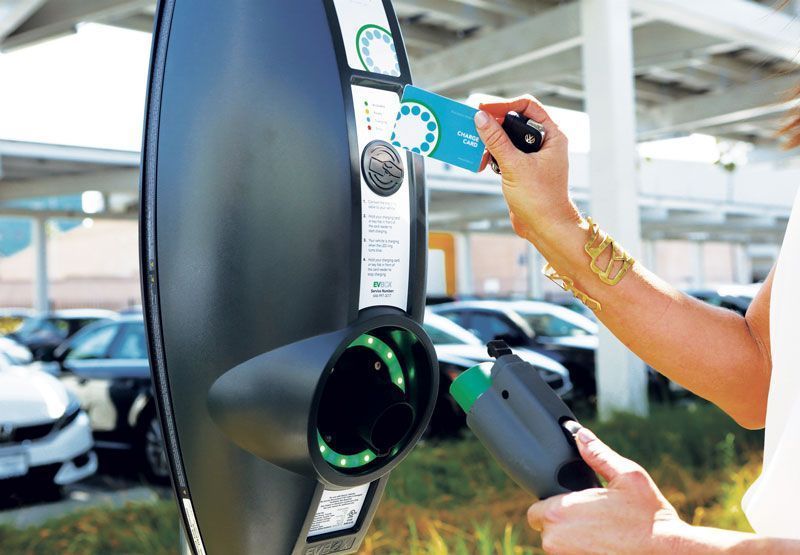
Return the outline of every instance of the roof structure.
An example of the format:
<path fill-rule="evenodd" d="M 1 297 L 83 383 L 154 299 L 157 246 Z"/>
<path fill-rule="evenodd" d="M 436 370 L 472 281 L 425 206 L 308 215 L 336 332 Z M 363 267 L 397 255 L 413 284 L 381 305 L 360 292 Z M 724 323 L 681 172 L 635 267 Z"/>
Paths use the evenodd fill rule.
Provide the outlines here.
<path fill-rule="evenodd" d="M 778 11 L 768 1 L 738 0 L 698 2 L 690 0 L 630 0 L 637 129 L 638 140 L 665 138 L 700 132 L 753 144 L 755 160 L 783 159 L 776 136 L 784 111 L 795 103 L 787 96 L 800 82 L 800 27 L 798 2 L 791 1 Z M 475 92 L 511 96 L 531 92 L 545 104 L 579 110 L 585 109 L 580 0 L 394 0 L 416 84 L 453 97 L 465 97 Z M 675 238 L 698 237 L 723 240 L 778 242 L 784 228 L 793 191 L 795 171 L 781 172 L 776 186 L 768 194 L 747 195 L 754 172 L 740 171 L 730 175 L 698 165 L 654 161 L 642 164 L 640 194 L 644 238 Z M 25 208 L 8 201 L 98 190 L 106 194 L 106 210 L 92 217 L 133 218 L 137 215 L 138 153 L 0 140 L 0 211 L 3 215 L 49 217 L 84 217 L 83 213 Z M 83 22 L 93 22 L 150 32 L 156 5 L 152 0 L 0 0 L 0 49 L 11 50 L 71 33 Z M 495 175 L 474 175 L 434 163 L 428 164 L 432 228 L 456 231 L 508 230 L 506 214 Z M 573 154 L 572 184 L 578 203 L 588 204 L 588 163 L 586 155 Z M 680 181 L 692 183 L 699 179 L 709 185 L 684 191 Z M 666 188 L 663 175 L 680 176 Z"/>
<path fill-rule="evenodd" d="M 630 0 L 632 8 L 633 44 L 638 134 L 640 139 L 664 138 L 696 131 L 772 147 L 782 112 L 791 104 L 787 97 L 800 81 L 797 62 L 800 49 L 800 23 L 797 19 L 798 4 L 791 0 L 781 9 L 775 9 L 773 0 Z M 452 97 L 465 97 L 475 91 L 508 96 L 531 92 L 545 104 L 582 110 L 585 98 L 581 55 L 582 35 L 579 0 L 394 0 L 415 78 L 419 85 Z M 0 0 L 0 49 L 9 50 L 70 33 L 82 22 L 96 22 L 150 32 L 156 4 L 151 0 Z"/>

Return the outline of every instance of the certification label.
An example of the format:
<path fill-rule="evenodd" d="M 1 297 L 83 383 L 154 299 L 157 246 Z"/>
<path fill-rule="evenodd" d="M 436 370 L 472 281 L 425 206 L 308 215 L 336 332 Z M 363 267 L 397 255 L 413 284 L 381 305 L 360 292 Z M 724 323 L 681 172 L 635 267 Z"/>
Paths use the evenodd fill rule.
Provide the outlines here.
<path fill-rule="evenodd" d="M 368 492 L 370 484 L 344 490 L 324 490 L 307 536 L 311 537 L 350 529 L 356 524 Z"/>
<path fill-rule="evenodd" d="M 387 17 L 382 0 L 334 0 L 335 6 L 346 51 L 349 66 L 354 69 L 397 77 L 401 74 L 394 40 L 390 31 Z"/>
<path fill-rule="evenodd" d="M 359 309 L 375 306 L 392 306 L 405 310 L 408 303 L 408 287 L 411 232 L 410 227 L 410 197 L 405 153 L 398 157 L 404 172 L 401 187 L 389 196 L 381 196 L 369 188 L 362 174 L 361 180 L 362 241 Z M 399 107 L 400 99 L 395 92 L 354 85 L 352 91 L 360 154 L 372 140 L 386 140 L 391 134 Z"/>

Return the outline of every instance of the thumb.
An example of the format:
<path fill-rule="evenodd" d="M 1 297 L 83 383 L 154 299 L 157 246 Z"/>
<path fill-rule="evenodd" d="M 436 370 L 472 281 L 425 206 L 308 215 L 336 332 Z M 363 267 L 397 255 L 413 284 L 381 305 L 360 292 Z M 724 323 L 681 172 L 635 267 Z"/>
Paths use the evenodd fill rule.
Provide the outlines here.
<path fill-rule="evenodd" d="M 475 122 L 476 128 L 481 139 L 490 153 L 501 167 L 506 166 L 511 162 L 511 158 L 514 154 L 519 152 L 510 140 L 500 124 L 494 117 L 483 111 L 478 111 L 475 115 Z"/>
<path fill-rule="evenodd" d="M 620 455 L 600 440 L 587 428 L 581 428 L 576 435 L 576 442 L 579 452 L 586 463 L 606 481 L 610 482 L 620 475 L 641 469 L 638 464 Z"/>

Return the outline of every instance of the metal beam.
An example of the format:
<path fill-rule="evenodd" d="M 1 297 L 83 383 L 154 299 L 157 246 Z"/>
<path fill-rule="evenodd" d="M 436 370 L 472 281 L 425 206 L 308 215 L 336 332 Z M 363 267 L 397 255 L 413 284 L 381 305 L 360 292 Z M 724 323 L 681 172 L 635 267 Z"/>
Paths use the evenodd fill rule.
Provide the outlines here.
<path fill-rule="evenodd" d="M 542 14 L 462 42 L 418 61 L 414 69 L 415 76 L 420 85 L 436 91 L 440 91 L 539 59 L 580 46 L 581 38 L 578 4 L 568 4 L 542 12 Z"/>
<path fill-rule="evenodd" d="M 708 127 L 717 126 L 761 116 L 778 113 L 797 103 L 787 95 L 797 86 L 798 76 L 796 73 L 729 88 L 722 91 L 689 97 L 651 110 L 648 119 L 643 122 L 640 117 L 639 139 L 655 138 L 670 132 L 689 132 Z"/>
<path fill-rule="evenodd" d="M 115 170 L 72 175 L 50 177 L 39 179 L 7 181 L 0 181 L 0 202 L 19 199 L 77 194 L 90 190 L 95 190 L 107 193 L 124 193 L 137 194 L 138 189 L 139 169 Z"/>
<path fill-rule="evenodd" d="M 632 0 L 632 7 L 638 11 L 668 22 L 725 40 L 738 42 L 770 55 L 794 62 L 798 60 L 798 36 L 800 36 L 800 21 L 796 18 L 780 12 L 771 7 L 747 0 Z"/>
<path fill-rule="evenodd" d="M 86 147 L 6 140 L 0 139 L 0 156 L 42 159 L 106 165 L 138 167 L 140 160 L 140 153 L 136 151 L 128 151 Z"/>
<path fill-rule="evenodd" d="M 707 58 L 710 52 L 724 52 L 737 48 L 732 43 L 725 43 L 714 37 L 707 36 L 662 23 L 648 23 L 638 20 L 633 20 L 634 60 L 634 71 L 638 73 L 655 66 L 666 68 L 686 67 L 703 58 Z M 472 78 L 460 84 L 446 87 L 446 93 L 453 96 L 466 96 L 473 91 L 483 91 L 494 86 L 498 83 L 509 82 L 517 83 L 525 79 L 544 81 L 552 81 L 580 75 L 582 68 L 581 49 L 577 46 L 550 56 L 532 60 L 506 69 L 498 69 L 490 75 Z M 421 82 L 418 68 L 425 63 L 423 59 L 415 67 L 415 78 Z M 431 74 L 428 79 L 435 80 L 435 74 Z"/>
<path fill-rule="evenodd" d="M 120 19 L 112 20 L 105 22 L 109 25 L 143 32 L 152 33 L 154 24 L 154 16 L 147 14 L 141 13 L 139 14 L 131 15 Z"/>
<path fill-rule="evenodd" d="M 43 5 L 46 0 L 0 0 L 0 41 L 15 30 L 34 12 Z"/>
<path fill-rule="evenodd" d="M 495 13 L 471 6 L 456 3 L 449 0 L 396 0 L 392 3 L 399 14 L 407 13 L 412 14 L 431 14 L 448 20 L 454 23 L 459 23 L 466 27 L 498 27 L 503 25 L 507 19 Z"/>
<path fill-rule="evenodd" d="M 123 213 L 105 212 L 88 214 L 78 210 L 40 210 L 20 208 L 0 207 L 0 218 L 7 217 L 19 218 L 66 219 L 73 219 L 82 220 L 86 218 L 90 218 L 94 220 L 138 220 L 138 211 L 128 212 Z"/>
<path fill-rule="evenodd" d="M 54 0 L 45 4 L 2 42 L 2 49 L 17 48 L 57 36 L 72 33 L 78 23 L 89 21 L 96 21 L 117 20 L 140 12 L 152 4 L 152 0 Z"/>
<path fill-rule="evenodd" d="M 533 15 L 535 12 L 535 4 L 526 0 L 455 0 L 456 2 L 495 13 L 504 16 L 515 18 L 527 15 Z"/>

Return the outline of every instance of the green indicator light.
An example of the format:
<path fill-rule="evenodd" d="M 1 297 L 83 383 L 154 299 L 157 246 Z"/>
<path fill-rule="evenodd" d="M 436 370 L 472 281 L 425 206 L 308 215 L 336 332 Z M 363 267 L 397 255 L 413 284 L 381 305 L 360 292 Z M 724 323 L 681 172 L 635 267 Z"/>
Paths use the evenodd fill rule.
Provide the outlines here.
<path fill-rule="evenodd" d="M 392 348 L 383 341 L 368 334 L 363 334 L 349 344 L 347 348 L 358 347 L 364 347 L 374 352 L 386 366 L 391 380 L 401 391 L 406 392 L 405 380 L 402 368 Z M 317 441 L 324 460 L 335 467 L 346 468 L 358 468 L 364 466 L 375 459 L 377 455 L 369 448 L 355 454 L 347 455 L 336 452 L 323 438 L 319 431 L 317 431 Z M 390 452 L 390 456 L 396 455 L 399 451 L 399 447 L 394 447 Z"/>

